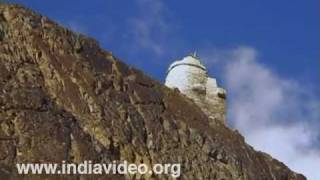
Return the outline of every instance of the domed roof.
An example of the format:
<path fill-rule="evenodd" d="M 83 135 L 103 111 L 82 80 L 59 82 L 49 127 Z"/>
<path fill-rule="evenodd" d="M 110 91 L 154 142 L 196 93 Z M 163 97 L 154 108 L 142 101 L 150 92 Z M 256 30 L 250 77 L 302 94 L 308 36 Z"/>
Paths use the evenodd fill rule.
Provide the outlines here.
<path fill-rule="evenodd" d="M 167 72 L 169 72 L 174 68 L 181 65 L 184 65 L 197 67 L 205 71 L 206 71 L 206 67 L 202 64 L 200 60 L 196 55 L 195 53 L 190 55 L 189 55 L 183 58 L 182 60 L 173 62 L 169 67 Z"/>

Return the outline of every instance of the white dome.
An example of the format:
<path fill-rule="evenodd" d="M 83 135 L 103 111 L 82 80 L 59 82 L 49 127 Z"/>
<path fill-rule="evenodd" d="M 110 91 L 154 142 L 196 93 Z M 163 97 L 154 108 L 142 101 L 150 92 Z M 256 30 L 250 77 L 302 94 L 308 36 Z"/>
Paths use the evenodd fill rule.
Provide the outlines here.
<path fill-rule="evenodd" d="M 197 91 L 201 92 L 205 91 L 206 82 L 207 78 L 207 71 L 205 67 L 195 55 L 190 55 L 188 56 L 183 58 L 182 60 L 173 62 L 168 69 L 167 74 L 165 85 L 172 88 L 177 88 L 182 92 L 184 93 Z"/>
<path fill-rule="evenodd" d="M 178 66 L 183 65 L 192 66 L 197 67 L 205 71 L 206 71 L 206 68 L 205 67 L 196 56 L 191 55 L 184 57 L 182 60 L 173 62 L 169 67 L 167 72 L 169 73 L 172 69 Z"/>
<path fill-rule="evenodd" d="M 200 61 L 195 54 L 183 58 L 182 60 L 176 61 L 171 64 L 168 69 L 166 78 L 165 85 L 170 88 L 177 88 L 182 93 L 193 100 L 203 111 L 209 117 L 210 121 L 215 124 L 218 119 L 225 124 L 226 120 L 225 113 L 225 103 L 226 93 L 224 89 L 219 87 L 215 78 L 212 78 L 208 76 L 207 70 L 203 64 Z"/>

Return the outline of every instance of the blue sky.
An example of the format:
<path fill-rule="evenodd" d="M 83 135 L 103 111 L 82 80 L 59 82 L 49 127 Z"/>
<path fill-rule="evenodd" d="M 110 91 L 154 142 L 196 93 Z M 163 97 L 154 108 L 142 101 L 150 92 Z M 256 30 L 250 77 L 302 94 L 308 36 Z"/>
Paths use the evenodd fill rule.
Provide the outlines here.
<path fill-rule="evenodd" d="M 240 1 L 230 0 L 174 1 L 170 0 L 110 0 L 72 1 L 60 0 L 41 2 L 34 0 L 10 0 L 23 4 L 71 29 L 91 36 L 98 40 L 103 48 L 110 50 L 118 57 L 128 64 L 137 67 L 163 83 L 168 65 L 175 59 L 179 59 L 197 49 L 199 55 L 207 66 L 212 76 L 217 77 L 219 81 L 228 91 L 228 119 L 230 127 L 238 129 L 245 135 L 247 142 L 251 144 L 257 149 L 265 151 L 289 165 L 293 169 L 307 175 L 309 179 L 320 179 L 320 173 L 316 173 L 320 166 L 314 162 L 320 162 L 320 135 L 318 130 L 320 126 L 320 65 L 320 1 L 312 0 L 305 1 L 299 0 L 271 0 L 267 1 L 255 0 Z"/>
<path fill-rule="evenodd" d="M 197 3 L 193 1 L 152 1 L 144 0 L 140 4 L 135 1 L 117 0 L 66 1 L 62 0 L 48 1 L 44 3 L 34 0 L 16 0 L 16 1 L 52 18 L 62 24 L 83 32 L 96 38 L 104 48 L 108 49 L 128 63 L 144 69 L 150 75 L 160 80 L 164 79 L 164 72 L 172 59 L 180 58 L 191 51 L 201 49 L 207 46 L 230 47 L 242 45 L 253 46 L 261 52 L 261 61 L 269 66 L 282 75 L 303 81 L 319 81 L 320 34 L 319 15 L 319 1 L 313 0 L 308 1 L 294 0 L 279 0 L 263 1 L 255 0 L 241 1 L 229 0 L 221 1 L 203 0 Z M 151 26 L 150 33 L 152 43 L 158 43 L 163 46 L 170 45 L 168 49 L 164 48 L 164 53 L 160 56 L 151 48 L 140 48 L 127 52 L 131 45 L 138 43 L 129 22 L 133 19 L 145 20 L 149 18 L 155 18 L 149 22 Z M 156 24 L 162 21 L 166 27 Z"/>

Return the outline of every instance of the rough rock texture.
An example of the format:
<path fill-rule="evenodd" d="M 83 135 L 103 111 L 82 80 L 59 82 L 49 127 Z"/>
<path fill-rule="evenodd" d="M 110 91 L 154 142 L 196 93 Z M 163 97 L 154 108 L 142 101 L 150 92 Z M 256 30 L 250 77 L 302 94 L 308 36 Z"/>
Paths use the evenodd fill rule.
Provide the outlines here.
<path fill-rule="evenodd" d="M 15 163 L 28 162 L 60 162 L 64 160 L 71 162 L 81 162 L 85 160 L 92 160 L 96 162 L 107 162 L 111 160 L 127 160 L 131 162 L 143 162 L 148 164 L 178 162 L 182 164 L 182 179 L 248 179 L 252 180 L 287 179 L 306 179 L 301 175 L 297 174 L 288 169 L 285 165 L 264 153 L 257 152 L 245 142 L 240 134 L 229 129 L 218 122 L 212 127 L 208 127 L 208 118 L 193 102 L 176 91 L 171 90 L 146 76 L 141 72 L 124 64 L 107 51 L 100 49 L 96 41 L 81 35 L 77 35 L 49 20 L 22 7 L 15 5 L 0 5 L 0 179 L 93 179 L 93 176 L 39 176 L 31 175 L 25 176 L 17 175 Z M 103 175 L 94 177 L 94 179 L 128 179 L 132 178 L 159 179 L 170 179 L 170 176 L 162 176 L 142 177 L 138 175 L 132 177 Z"/>

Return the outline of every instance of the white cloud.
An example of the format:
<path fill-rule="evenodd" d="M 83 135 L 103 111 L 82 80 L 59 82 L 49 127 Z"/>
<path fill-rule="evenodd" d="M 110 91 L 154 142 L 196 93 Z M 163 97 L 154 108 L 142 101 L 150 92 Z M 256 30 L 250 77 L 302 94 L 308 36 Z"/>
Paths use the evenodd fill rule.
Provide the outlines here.
<path fill-rule="evenodd" d="M 130 34 L 134 40 L 133 43 L 135 43 L 133 47 L 137 49 L 141 49 L 149 50 L 157 55 L 161 55 L 164 53 L 165 43 L 164 39 L 168 39 L 167 33 L 168 35 L 168 27 L 169 25 L 164 16 L 166 11 L 165 7 L 161 1 L 162 0 L 136 0 L 138 7 L 138 12 L 139 12 L 136 16 L 129 19 Z"/>
<path fill-rule="evenodd" d="M 320 150 L 315 146 L 316 138 L 320 135 L 318 130 L 320 117 L 319 113 L 320 105 L 320 101 L 312 93 L 305 84 L 279 76 L 268 67 L 262 64 L 258 60 L 258 54 L 255 49 L 248 47 L 238 47 L 238 48 L 224 50 L 214 49 L 206 52 L 205 61 L 211 67 L 222 67 L 223 77 L 226 83 L 228 94 L 228 116 L 230 123 L 246 137 L 246 141 L 257 149 L 269 153 L 274 157 L 282 161 L 292 169 L 305 175 L 312 180 L 316 180 L 320 179 Z"/>

